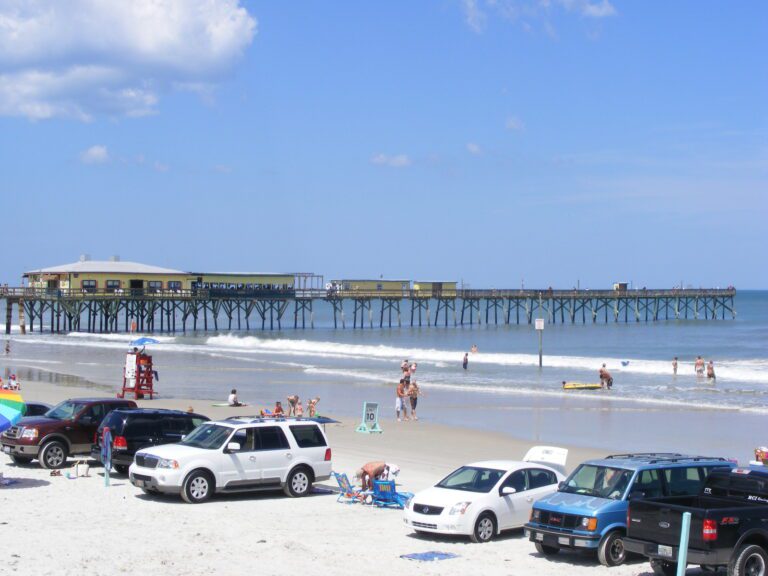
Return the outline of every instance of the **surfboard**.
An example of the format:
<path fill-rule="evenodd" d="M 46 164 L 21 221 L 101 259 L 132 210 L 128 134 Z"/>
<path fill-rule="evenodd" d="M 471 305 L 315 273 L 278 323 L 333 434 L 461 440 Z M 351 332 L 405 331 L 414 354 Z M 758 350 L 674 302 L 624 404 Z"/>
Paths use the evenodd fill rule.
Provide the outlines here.
<path fill-rule="evenodd" d="M 219 407 L 237 407 L 235 406 L 230 406 L 230 404 L 225 402 L 226 403 L 215 403 L 210 406 Z M 241 403 L 239 407 L 245 406 L 249 406 L 249 404 L 245 403 Z"/>
<path fill-rule="evenodd" d="M 568 382 L 563 383 L 563 389 L 568 390 L 587 390 L 600 389 L 602 386 L 598 383 L 590 383 Z"/>

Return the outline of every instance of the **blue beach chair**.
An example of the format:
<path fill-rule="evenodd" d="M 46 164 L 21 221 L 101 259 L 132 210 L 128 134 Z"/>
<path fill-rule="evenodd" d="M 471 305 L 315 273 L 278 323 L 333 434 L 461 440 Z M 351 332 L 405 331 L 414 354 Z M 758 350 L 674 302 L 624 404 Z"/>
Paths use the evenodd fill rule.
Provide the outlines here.
<path fill-rule="evenodd" d="M 408 500 L 412 498 L 413 494 L 409 492 L 402 492 L 398 493 L 396 488 L 395 481 L 391 480 L 374 480 L 373 485 L 374 489 L 373 494 L 373 504 L 380 507 L 394 508 L 403 509 Z"/>

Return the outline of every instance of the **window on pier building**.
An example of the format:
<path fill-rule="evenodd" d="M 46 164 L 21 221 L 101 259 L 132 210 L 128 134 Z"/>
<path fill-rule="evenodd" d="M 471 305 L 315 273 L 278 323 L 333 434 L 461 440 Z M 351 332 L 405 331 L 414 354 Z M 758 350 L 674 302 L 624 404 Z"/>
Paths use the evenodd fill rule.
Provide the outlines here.
<path fill-rule="evenodd" d="M 151 293 L 158 292 L 162 290 L 162 281 L 149 281 L 148 284 L 148 291 Z"/>
<path fill-rule="evenodd" d="M 182 282 L 180 281 L 168 281 L 167 286 L 168 286 L 168 290 L 176 291 L 180 291 L 182 288 Z M 192 287 L 194 288 L 198 287 L 196 285 Z"/>
<path fill-rule="evenodd" d="M 81 286 L 83 292 L 91 293 L 96 292 L 97 288 L 97 282 L 94 280 L 82 280 Z"/>
<path fill-rule="evenodd" d="M 117 291 L 120 287 L 120 280 L 106 280 L 105 288 L 107 293 L 108 292 L 113 293 Z"/>

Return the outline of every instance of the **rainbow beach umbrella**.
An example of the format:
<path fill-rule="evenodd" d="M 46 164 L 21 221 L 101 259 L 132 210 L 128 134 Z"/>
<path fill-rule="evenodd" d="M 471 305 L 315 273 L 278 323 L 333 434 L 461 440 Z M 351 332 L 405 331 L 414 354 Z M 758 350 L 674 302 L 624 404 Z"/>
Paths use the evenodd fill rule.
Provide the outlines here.
<path fill-rule="evenodd" d="M 0 390 L 0 432 L 4 431 L 17 423 L 25 413 L 26 408 L 21 395 L 14 391 L 4 390 Z"/>

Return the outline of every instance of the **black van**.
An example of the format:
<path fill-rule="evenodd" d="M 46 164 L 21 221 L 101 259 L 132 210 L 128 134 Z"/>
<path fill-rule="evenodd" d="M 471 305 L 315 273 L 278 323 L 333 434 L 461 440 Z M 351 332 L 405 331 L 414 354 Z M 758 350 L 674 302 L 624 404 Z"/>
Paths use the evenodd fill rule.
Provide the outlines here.
<path fill-rule="evenodd" d="M 112 465 L 119 474 L 127 474 L 136 452 L 142 448 L 179 442 L 185 435 L 210 418 L 195 413 L 164 409 L 136 408 L 138 409 L 120 409 L 111 411 L 98 427 L 91 450 L 91 457 L 101 462 L 101 441 L 104 427 L 109 427 L 112 438 Z"/>

